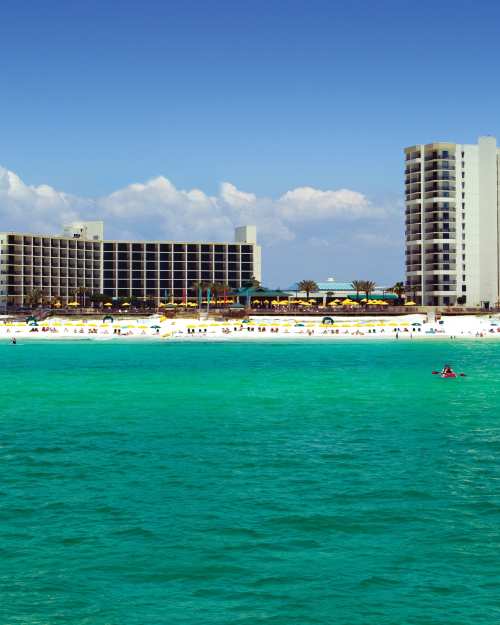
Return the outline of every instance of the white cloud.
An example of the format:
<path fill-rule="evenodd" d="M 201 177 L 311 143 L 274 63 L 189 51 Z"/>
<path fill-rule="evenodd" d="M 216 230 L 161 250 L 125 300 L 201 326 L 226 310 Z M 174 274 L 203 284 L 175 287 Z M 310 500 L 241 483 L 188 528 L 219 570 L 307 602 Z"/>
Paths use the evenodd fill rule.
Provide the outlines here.
<path fill-rule="evenodd" d="M 356 241 L 372 247 L 399 247 L 401 243 L 398 239 L 387 234 L 380 233 L 374 232 L 358 232 L 353 234 L 353 239 Z"/>
<path fill-rule="evenodd" d="M 63 223 L 77 219 L 101 219 L 105 221 L 107 237 L 135 237 L 194 240 L 207 239 L 223 240 L 232 237 L 233 226 L 245 224 L 257 224 L 260 239 L 265 243 L 293 240 L 307 222 L 333 222 L 337 220 L 376 219 L 386 216 L 386 211 L 372 204 L 364 194 L 347 189 L 333 190 L 321 190 L 310 187 L 301 187 L 289 190 L 276 200 L 240 190 L 229 182 L 222 183 L 217 196 L 209 196 L 199 189 L 179 190 L 165 177 L 161 176 L 142 183 L 131 184 L 108 195 L 93 199 L 70 195 L 46 185 L 36 186 L 27 185 L 13 172 L 0 167 L 0 229 L 45 232 L 59 232 Z M 312 237 L 309 242 L 317 245 L 320 240 Z"/>
<path fill-rule="evenodd" d="M 307 242 L 310 246 L 320 248 L 329 247 L 330 243 L 327 239 L 322 238 L 320 237 L 312 236 L 307 239 Z"/>

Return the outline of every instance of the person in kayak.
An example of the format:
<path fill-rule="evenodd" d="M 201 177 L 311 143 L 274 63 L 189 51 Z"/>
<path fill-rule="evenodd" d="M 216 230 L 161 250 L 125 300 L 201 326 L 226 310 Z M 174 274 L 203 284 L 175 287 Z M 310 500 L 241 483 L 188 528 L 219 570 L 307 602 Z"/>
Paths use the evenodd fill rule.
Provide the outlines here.
<path fill-rule="evenodd" d="M 442 370 L 441 373 L 441 375 L 447 376 L 452 375 L 456 374 L 455 373 L 449 365 L 445 365 Z"/>

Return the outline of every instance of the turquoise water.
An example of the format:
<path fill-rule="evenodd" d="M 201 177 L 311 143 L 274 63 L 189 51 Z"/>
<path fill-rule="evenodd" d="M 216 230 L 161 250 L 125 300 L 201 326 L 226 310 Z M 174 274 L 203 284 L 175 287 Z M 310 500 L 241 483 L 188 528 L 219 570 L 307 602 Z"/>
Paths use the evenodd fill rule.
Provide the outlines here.
<path fill-rule="evenodd" d="M 325 625 L 490 624 L 500 622 L 500 394 L 498 364 L 499 346 L 491 342 L 227 343 L 27 343 L 14 346 L 1 342 L 0 463 L 0 624 L 176 625 L 221 624 Z M 429 373 L 447 361 L 470 375 L 458 380 L 440 380 Z"/>

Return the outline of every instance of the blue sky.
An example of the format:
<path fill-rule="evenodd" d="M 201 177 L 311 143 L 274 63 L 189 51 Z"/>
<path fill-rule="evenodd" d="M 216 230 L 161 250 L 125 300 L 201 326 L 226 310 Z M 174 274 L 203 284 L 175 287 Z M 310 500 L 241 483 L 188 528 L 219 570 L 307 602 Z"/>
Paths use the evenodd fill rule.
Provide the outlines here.
<path fill-rule="evenodd" d="M 180 217 L 189 231 L 194 209 L 184 208 L 182 191 L 199 189 L 209 198 L 216 198 L 217 220 L 211 221 L 210 202 L 203 208 L 207 237 L 220 224 L 225 235 L 228 221 L 252 214 L 263 220 L 270 212 L 288 232 L 272 241 L 273 220 L 263 225 L 265 282 L 282 286 L 301 277 L 371 278 L 389 283 L 403 276 L 402 147 L 438 139 L 473 143 L 480 134 L 500 135 L 498 60 L 500 56 L 500 8 L 494 2 L 283 2 L 95 2 L 7 2 L 2 3 L 0 26 L 0 165 L 18 175 L 25 186 L 46 185 L 81 199 L 73 200 L 80 216 L 85 216 L 85 198 L 105 198 L 133 183 L 144 183 L 164 176 L 178 193 L 173 201 L 169 190 L 168 208 Z M 105 214 L 109 235 L 158 236 L 158 222 L 176 236 L 185 230 L 151 211 L 151 198 L 141 220 L 140 200 L 135 198 L 133 218 L 115 208 Z M 353 218 L 335 196 L 319 196 L 331 208 L 316 213 L 313 193 L 294 201 L 292 209 L 281 198 L 290 191 L 302 187 L 333 193 L 344 188 L 361 195 Z M 22 225 L 18 200 L 4 191 L 0 188 L 0 229 Z M 238 213 L 220 188 L 224 181 L 255 198 L 259 208 Z M 25 229 L 29 227 L 30 204 L 23 194 Z M 39 197 L 33 211 L 44 224 Z M 55 217 L 61 212 L 59 200 L 51 214 Z"/>

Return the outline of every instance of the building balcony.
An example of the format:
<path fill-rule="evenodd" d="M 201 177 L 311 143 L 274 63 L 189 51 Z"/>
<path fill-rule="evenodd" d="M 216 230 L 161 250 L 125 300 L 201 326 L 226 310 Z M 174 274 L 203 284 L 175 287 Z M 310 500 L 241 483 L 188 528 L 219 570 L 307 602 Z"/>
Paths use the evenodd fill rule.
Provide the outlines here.
<path fill-rule="evenodd" d="M 424 219 L 424 224 L 437 223 L 445 224 L 448 223 L 456 223 L 456 218 L 452 217 L 449 217 L 447 213 L 435 213 Z"/>
<path fill-rule="evenodd" d="M 421 212 L 421 205 L 419 204 L 414 204 L 406 206 L 405 213 L 406 216 L 420 214 Z"/>
<path fill-rule="evenodd" d="M 437 262 L 439 263 L 425 263 L 425 272 L 435 272 L 438 276 L 440 272 L 445 272 L 447 273 L 456 271 L 456 263 Z"/>
<path fill-rule="evenodd" d="M 448 248 L 443 247 L 443 245 L 435 244 L 430 244 L 425 246 L 424 251 L 425 255 L 434 254 L 432 255 L 439 254 L 449 254 L 451 255 L 456 254 L 456 248 L 453 246 L 448 246 Z"/>
<path fill-rule="evenodd" d="M 429 153 L 424 156 L 424 161 L 426 162 L 438 160 L 452 161 L 456 160 L 454 155 L 449 153 L 445 151 L 437 151 L 435 152 Z"/>
<path fill-rule="evenodd" d="M 426 183 L 434 181 L 456 181 L 456 177 L 453 175 L 448 173 L 442 172 L 444 173 L 435 173 L 429 174 L 425 176 L 425 181 Z"/>
<path fill-rule="evenodd" d="M 420 191 L 416 192 L 414 192 L 406 193 L 405 196 L 406 201 L 418 200 L 421 199 L 422 196 Z"/>
<path fill-rule="evenodd" d="M 420 232 L 418 233 L 406 235 L 406 241 L 409 242 L 416 241 L 420 241 L 422 237 L 421 233 Z"/>
<path fill-rule="evenodd" d="M 456 289 L 457 283 L 454 281 L 447 282 L 431 280 L 426 280 L 424 284 L 426 290 L 439 291 L 455 291 Z"/>

